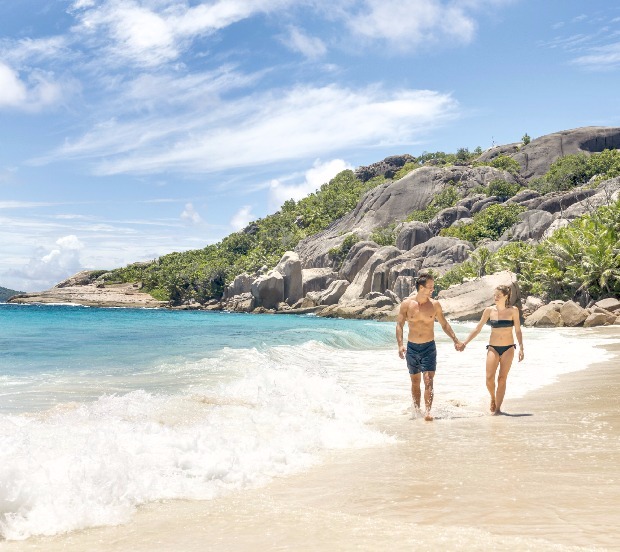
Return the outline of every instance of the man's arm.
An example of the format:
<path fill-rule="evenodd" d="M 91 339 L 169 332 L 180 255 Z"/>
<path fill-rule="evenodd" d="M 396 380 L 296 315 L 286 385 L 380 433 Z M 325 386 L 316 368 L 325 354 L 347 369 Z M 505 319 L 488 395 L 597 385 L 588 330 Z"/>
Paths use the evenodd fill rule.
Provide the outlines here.
<path fill-rule="evenodd" d="M 445 317 L 440 303 L 437 300 L 435 303 L 435 315 L 442 328 L 443 331 L 453 340 L 455 348 L 458 352 L 464 350 L 464 345 L 459 341 L 450 325 Z"/>
<path fill-rule="evenodd" d="M 396 328 L 396 337 L 398 348 L 398 353 L 400 358 L 403 359 L 405 358 L 406 349 L 403 343 L 403 330 L 409 303 L 410 302 L 406 300 L 401 303 L 397 319 Z"/>

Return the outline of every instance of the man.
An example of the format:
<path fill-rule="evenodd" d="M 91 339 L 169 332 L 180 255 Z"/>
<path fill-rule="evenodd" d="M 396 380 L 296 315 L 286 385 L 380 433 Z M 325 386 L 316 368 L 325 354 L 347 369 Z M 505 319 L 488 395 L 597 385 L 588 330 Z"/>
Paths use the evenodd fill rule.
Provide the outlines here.
<path fill-rule="evenodd" d="M 463 351 L 464 347 L 463 343 L 459 341 L 444 315 L 440 303 L 430 297 L 434 289 L 434 281 L 431 274 L 421 274 L 416 281 L 417 295 L 409 297 L 401 303 L 396 326 L 396 337 L 400 359 L 406 359 L 412 385 L 411 390 L 413 400 L 414 416 L 420 412 L 420 404 L 421 396 L 420 383 L 423 376 L 425 388 L 424 396 L 425 402 L 425 421 L 432 421 L 431 409 L 433 398 L 433 383 L 436 367 L 436 348 L 434 338 L 434 325 L 435 319 L 439 322 L 443 330 L 453 341 L 456 351 Z M 403 328 L 406 320 L 408 324 L 408 339 L 407 348 L 403 343 Z"/>

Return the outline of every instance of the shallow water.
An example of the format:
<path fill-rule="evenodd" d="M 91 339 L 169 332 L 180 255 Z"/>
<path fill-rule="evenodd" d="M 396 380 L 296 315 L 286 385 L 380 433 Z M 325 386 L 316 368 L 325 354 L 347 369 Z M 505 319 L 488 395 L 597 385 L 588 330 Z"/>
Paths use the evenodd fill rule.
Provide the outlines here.
<path fill-rule="evenodd" d="M 248 496 L 275 478 L 302 473 L 338 454 L 391 454 L 411 439 L 398 428 L 410 403 L 408 374 L 396 351 L 393 323 L 323 319 L 311 316 L 255 316 L 239 314 L 50 306 L 0 306 L 0 532 L 5 539 L 20 539 L 130 521 L 138 506 L 171 499 L 209 500 L 242 492 Z M 432 425 L 417 430 L 431 433 L 427 453 L 438 456 L 450 443 L 463 441 L 463 469 L 479 432 L 494 427 L 477 423 L 486 415 L 487 395 L 484 385 L 485 333 L 460 354 L 438 327 L 439 366 L 435 382 L 435 415 L 452 429 L 445 432 Z M 582 369 L 590 362 L 604 360 L 605 350 L 593 347 L 601 339 L 583 330 L 524 330 L 527 360 L 513 366 L 505 406 L 509 411 L 510 401 L 556 380 L 561 373 Z M 473 325 L 453 325 L 459 337 L 464 337 Z"/>

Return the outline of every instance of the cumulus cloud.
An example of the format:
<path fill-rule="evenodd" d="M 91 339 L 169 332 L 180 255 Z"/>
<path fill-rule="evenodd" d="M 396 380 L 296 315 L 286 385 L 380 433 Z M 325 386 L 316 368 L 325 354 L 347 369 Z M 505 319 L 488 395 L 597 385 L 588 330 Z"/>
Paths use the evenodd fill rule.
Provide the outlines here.
<path fill-rule="evenodd" d="M 316 191 L 322 185 L 328 182 L 337 174 L 346 169 L 352 169 L 353 167 L 341 159 L 334 159 L 323 164 L 320 160 L 316 160 L 312 168 L 305 172 L 305 178 L 303 182 L 290 184 L 278 179 L 272 180 L 270 184 L 270 208 L 277 209 L 286 201 L 290 199 L 297 201 Z"/>
<path fill-rule="evenodd" d="M 300 53 L 309 59 L 314 60 L 326 55 L 327 49 L 325 44 L 320 38 L 307 35 L 300 28 L 291 25 L 288 29 L 288 35 L 281 40 L 291 50 Z"/>
<path fill-rule="evenodd" d="M 240 208 L 233 216 L 230 221 L 230 225 L 234 231 L 239 231 L 246 227 L 251 221 L 256 219 L 256 216 L 252 212 L 252 206 L 247 205 Z"/>
<path fill-rule="evenodd" d="M 44 160 L 70 158 L 90 158 L 95 160 L 95 173 L 106 175 L 125 173 L 145 174 L 157 172 L 207 172 L 272 164 L 289 160 L 305 159 L 354 148 L 416 143 L 429 130 L 458 116 L 458 104 L 450 95 L 428 90 L 386 90 L 379 86 L 353 90 L 334 85 L 322 87 L 300 87 L 253 94 L 218 105 L 218 109 L 205 109 L 199 115 L 193 110 L 186 115 L 160 116 L 149 114 L 148 119 L 124 117 L 122 121 L 114 119 L 101 123 L 73 143 L 68 142 Z"/>
<path fill-rule="evenodd" d="M 24 283 L 22 287 L 29 289 L 46 289 L 83 269 L 79 254 L 85 245 L 74 235 L 67 235 L 56 240 L 55 246 L 50 249 L 38 248 L 35 254 L 24 267 L 9 270 L 4 273 L 13 280 L 20 279 Z"/>
<path fill-rule="evenodd" d="M 202 220 L 200 216 L 196 211 L 192 203 L 187 203 L 183 211 L 180 216 L 182 220 L 188 222 L 192 224 L 199 224 Z"/>

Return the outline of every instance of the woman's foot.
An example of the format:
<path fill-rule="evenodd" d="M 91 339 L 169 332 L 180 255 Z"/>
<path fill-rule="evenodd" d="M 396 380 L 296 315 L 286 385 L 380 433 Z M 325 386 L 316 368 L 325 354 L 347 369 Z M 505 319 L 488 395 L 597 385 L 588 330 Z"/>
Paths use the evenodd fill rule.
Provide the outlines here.
<path fill-rule="evenodd" d="M 503 413 L 500 409 L 496 409 L 493 413 L 494 416 L 502 415 Z"/>
<path fill-rule="evenodd" d="M 424 416 L 425 421 L 433 421 L 434 419 L 429 410 L 425 414 L 425 418 Z"/>
<path fill-rule="evenodd" d="M 497 410 L 496 404 L 494 399 L 491 399 L 490 406 L 490 412 L 495 414 Z"/>

